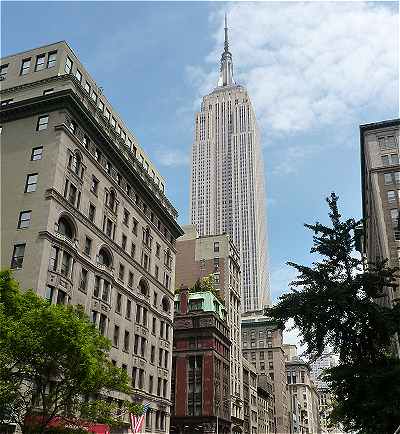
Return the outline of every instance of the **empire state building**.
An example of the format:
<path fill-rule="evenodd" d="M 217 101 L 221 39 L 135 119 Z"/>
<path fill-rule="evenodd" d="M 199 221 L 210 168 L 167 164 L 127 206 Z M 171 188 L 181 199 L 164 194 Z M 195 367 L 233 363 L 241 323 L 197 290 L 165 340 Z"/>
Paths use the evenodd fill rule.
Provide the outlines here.
<path fill-rule="evenodd" d="M 233 63 L 228 41 L 228 30 L 225 17 L 225 37 L 224 50 L 221 58 L 220 75 L 217 87 L 209 94 L 203 97 L 200 112 L 196 113 L 195 128 L 195 136 L 192 151 L 192 162 L 190 204 L 191 221 L 196 227 L 200 235 L 212 235 L 226 233 L 230 235 L 240 252 L 242 283 L 242 311 L 258 310 L 270 303 L 270 297 L 266 227 L 266 217 L 264 171 L 259 129 L 257 125 L 256 116 L 247 91 L 244 87 L 235 83 L 233 76 Z"/>

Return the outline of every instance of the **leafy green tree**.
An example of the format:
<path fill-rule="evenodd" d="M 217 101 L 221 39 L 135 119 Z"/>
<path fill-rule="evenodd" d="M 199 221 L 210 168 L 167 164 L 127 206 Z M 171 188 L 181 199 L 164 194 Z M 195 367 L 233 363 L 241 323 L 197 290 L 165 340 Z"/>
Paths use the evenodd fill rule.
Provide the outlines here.
<path fill-rule="evenodd" d="M 123 411 L 133 411 L 140 414 L 141 407 L 126 401 L 121 409 L 106 401 L 104 397 L 110 389 L 130 394 L 129 379 L 125 371 L 114 366 L 109 359 L 110 341 L 99 333 L 86 315 L 81 307 L 58 305 L 52 305 L 31 291 L 21 292 L 10 271 L 1 271 L 0 276 L 0 423 L 12 422 L 18 424 L 24 433 L 44 431 L 47 424 L 55 416 L 61 417 L 71 424 L 79 426 L 81 419 L 114 425 L 123 423 Z"/>
<path fill-rule="evenodd" d="M 394 356 L 394 337 L 400 333 L 400 305 L 394 305 L 392 309 L 383 302 L 387 288 L 395 288 L 398 268 L 390 268 L 385 260 L 363 266 L 362 260 L 354 253 L 356 241 L 355 230 L 362 222 L 351 219 L 343 220 L 337 207 L 338 197 L 333 193 L 327 199 L 330 210 L 331 227 L 318 223 L 304 226 L 314 232 L 311 254 L 317 254 L 317 260 L 310 266 L 288 263 L 298 271 L 297 279 L 292 284 L 292 292 L 280 296 L 278 304 L 266 311 L 282 327 L 291 318 L 299 330 L 307 347 L 306 355 L 312 360 L 321 355 L 326 347 L 330 347 L 339 357 L 339 366 L 327 370 L 326 376 L 336 401 L 332 414 L 332 422 L 342 422 L 346 429 L 365 434 L 392 434 L 400 424 L 400 360 Z"/>

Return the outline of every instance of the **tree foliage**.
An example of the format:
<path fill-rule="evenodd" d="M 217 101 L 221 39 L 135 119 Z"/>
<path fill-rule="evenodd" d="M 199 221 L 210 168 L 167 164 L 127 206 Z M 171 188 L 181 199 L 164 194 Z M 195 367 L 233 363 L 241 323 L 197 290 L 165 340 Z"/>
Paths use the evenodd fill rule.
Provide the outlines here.
<path fill-rule="evenodd" d="M 213 273 L 210 274 L 201 278 L 198 278 L 194 285 L 190 288 L 189 287 L 189 292 L 191 293 L 204 292 L 210 292 L 215 296 L 223 303 L 224 303 L 224 301 L 221 296 L 220 291 L 216 290 L 215 287 L 215 279 Z M 181 292 L 182 288 L 178 288 L 175 290 L 175 294 L 179 294 Z"/>
<path fill-rule="evenodd" d="M 111 345 L 109 340 L 100 334 L 80 307 L 59 305 L 53 305 L 36 295 L 33 291 L 21 292 L 9 271 L 1 271 L 0 276 L 0 422 L 13 422 L 19 424 L 24 432 L 29 432 L 33 429 L 32 420 L 36 423 L 35 431 L 42 432 L 52 418 L 58 415 L 78 425 L 80 420 L 108 423 L 112 425 L 122 423 L 121 412 L 114 404 L 107 402 L 104 397 L 110 390 L 119 391 L 127 394 L 131 393 L 126 372 L 114 366 L 109 359 L 108 355 Z M 123 407 L 127 412 L 132 404 L 126 401 Z"/>
<path fill-rule="evenodd" d="M 292 292 L 281 296 L 277 305 L 267 310 L 268 314 L 283 327 L 287 320 L 293 319 L 307 346 L 307 354 L 312 360 L 321 355 L 326 347 L 330 347 L 339 357 L 339 366 L 327 371 L 327 378 L 337 402 L 332 415 L 333 420 L 343 422 L 346 428 L 366 434 L 386 433 L 392 434 L 400 423 L 400 361 L 392 355 L 394 336 L 400 332 L 400 305 L 394 305 L 392 309 L 384 302 L 387 289 L 396 287 L 397 268 L 391 268 L 385 260 L 365 265 L 354 253 L 356 240 L 355 229 L 363 222 L 352 219 L 343 220 L 337 207 L 338 197 L 333 193 L 327 199 L 330 210 L 331 227 L 318 223 L 304 226 L 314 232 L 311 254 L 317 254 L 317 260 L 310 266 L 288 263 L 298 271 L 297 279 L 292 284 Z"/>

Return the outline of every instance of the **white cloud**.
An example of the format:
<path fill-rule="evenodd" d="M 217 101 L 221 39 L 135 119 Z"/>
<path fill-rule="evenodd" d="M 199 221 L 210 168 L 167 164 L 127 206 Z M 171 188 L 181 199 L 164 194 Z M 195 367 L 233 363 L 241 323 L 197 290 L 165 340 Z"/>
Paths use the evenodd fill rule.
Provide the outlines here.
<path fill-rule="evenodd" d="M 162 147 L 159 147 L 156 152 L 156 158 L 160 165 L 167 167 L 175 167 L 188 166 L 190 159 L 190 153 L 179 149 L 174 149 Z"/>
<path fill-rule="evenodd" d="M 229 4 L 228 17 L 230 31 L 230 46 L 233 56 L 236 81 L 245 85 L 250 93 L 263 134 L 269 141 L 291 139 L 282 154 L 283 165 L 279 173 L 289 173 L 295 169 L 299 160 L 307 159 L 322 149 L 296 143 L 296 137 L 315 131 L 332 136 L 348 127 L 352 128 L 365 121 L 365 111 L 368 110 L 368 118 L 374 121 L 383 120 L 382 116 L 397 116 L 399 105 L 399 35 L 398 12 L 393 4 L 370 2 L 238 2 Z M 217 82 L 218 68 L 217 63 L 223 47 L 223 15 L 226 10 L 225 6 L 216 8 L 209 19 L 214 36 L 214 47 L 201 64 L 187 68 L 188 75 L 200 96 L 210 92 Z"/>

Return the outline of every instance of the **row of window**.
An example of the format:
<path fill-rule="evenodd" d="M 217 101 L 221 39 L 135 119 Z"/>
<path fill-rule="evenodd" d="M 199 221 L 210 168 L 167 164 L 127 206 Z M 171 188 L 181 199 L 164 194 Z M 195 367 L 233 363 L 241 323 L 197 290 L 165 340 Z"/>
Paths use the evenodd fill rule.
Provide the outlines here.
<path fill-rule="evenodd" d="M 75 77 L 83 87 L 99 110 L 110 124 L 115 131 L 122 139 L 133 153 L 136 157 L 136 147 L 134 146 L 132 141 L 118 123 L 116 118 L 111 114 L 111 110 L 105 107 L 104 103 L 91 85 L 86 79 L 84 84 L 83 81 L 83 76 L 80 70 L 76 67 Z M 71 58 L 67 57 L 64 69 L 67 74 L 72 74 L 73 62 Z M 151 177 L 160 189 L 164 192 L 164 185 L 156 175 L 154 169 L 151 172 Z M 146 171 L 150 175 L 149 163 L 144 159 L 143 155 L 139 155 L 139 160 Z"/>
<path fill-rule="evenodd" d="M 46 68 L 51 68 L 56 65 L 57 55 L 57 51 L 52 51 L 48 53 L 41 53 L 35 57 L 34 70 L 36 72 L 42 70 Z M 32 57 L 22 59 L 20 70 L 20 75 L 25 75 L 29 73 L 31 68 L 32 61 Z M 4 64 L 0 66 L 0 79 L 2 80 L 6 79 L 9 67 L 9 64 Z"/>

